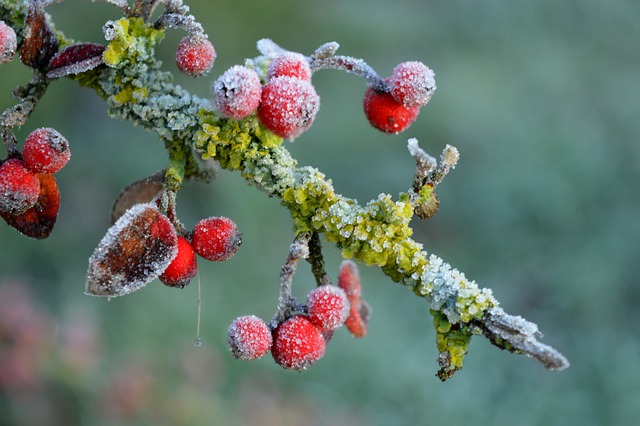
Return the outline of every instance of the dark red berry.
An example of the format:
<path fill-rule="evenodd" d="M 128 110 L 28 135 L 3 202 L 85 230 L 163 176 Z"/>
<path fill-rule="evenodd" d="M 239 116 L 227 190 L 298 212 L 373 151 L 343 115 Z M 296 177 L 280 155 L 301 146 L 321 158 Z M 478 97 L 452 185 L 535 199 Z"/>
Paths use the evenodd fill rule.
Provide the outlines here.
<path fill-rule="evenodd" d="M 290 369 L 298 371 L 307 369 L 324 355 L 326 348 L 326 342 L 321 329 L 315 326 L 306 316 L 300 315 L 289 318 L 275 329 L 273 337 L 272 355 L 276 363 L 286 369 Z"/>
<path fill-rule="evenodd" d="M 194 249 L 196 253 L 205 259 L 212 261 L 225 261 L 232 257 L 239 249 L 242 239 L 236 225 L 231 219 L 224 217 L 210 217 L 199 221 L 194 228 L 192 243 Z"/>
<path fill-rule="evenodd" d="M 271 331 L 265 322 L 257 316 L 250 315 L 237 318 L 231 323 L 228 329 L 228 333 L 227 344 L 234 358 L 248 361 L 257 359 L 265 355 L 271 347 L 272 343 L 272 336 Z"/>
<path fill-rule="evenodd" d="M 0 21 L 0 64 L 6 63 L 11 61 L 16 53 L 17 45 L 17 39 L 16 34 L 12 27 L 8 26 L 4 21 Z"/>
<path fill-rule="evenodd" d="M 222 115 L 236 120 L 244 118 L 254 112 L 260 103 L 262 87 L 259 77 L 255 70 L 242 66 L 236 65 L 229 69 L 221 76 L 216 81 L 213 86 L 215 104 Z"/>
<path fill-rule="evenodd" d="M 312 73 L 308 61 L 302 54 L 294 52 L 285 52 L 275 57 L 269 65 L 267 69 L 267 80 L 269 81 L 274 78 L 285 76 L 291 77 L 310 82 Z"/>
<path fill-rule="evenodd" d="M 316 288 L 309 293 L 307 297 L 308 314 L 311 322 L 315 325 L 323 329 L 330 330 L 335 330 L 342 326 L 348 317 L 350 305 L 345 291 L 339 287 L 331 285 L 323 285 Z"/>
<path fill-rule="evenodd" d="M 258 117 L 264 126 L 278 136 L 289 139 L 295 139 L 312 125 L 320 106 L 320 99 L 311 83 L 297 78 L 284 76 L 272 79 L 263 88 L 261 100 L 258 110 Z"/>
<path fill-rule="evenodd" d="M 419 111 L 419 107 L 411 108 L 406 107 L 395 101 L 390 93 L 376 91 L 372 88 L 368 88 L 365 94 L 363 103 L 365 115 L 373 127 L 386 133 L 399 133 L 405 130 L 414 122 L 418 115 Z"/>
<path fill-rule="evenodd" d="M 166 269 L 159 277 L 160 281 L 164 284 L 170 287 L 184 288 L 197 273 L 197 261 L 195 252 L 190 242 L 185 238 L 179 235 L 177 241 L 178 247 L 178 251 L 176 256 Z"/>
<path fill-rule="evenodd" d="M 53 128 L 41 128 L 34 131 L 28 135 L 25 141 L 23 149 L 23 159 L 27 167 L 35 173 L 56 173 L 66 165 L 69 160 L 71 155 L 68 140 Z"/>
<path fill-rule="evenodd" d="M 436 88 L 434 72 L 421 62 L 415 61 L 411 61 L 402 63 L 395 67 L 388 81 L 390 88 L 390 92 L 395 101 L 409 108 L 424 106 L 429 102 Z"/>
<path fill-rule="evenodd" d="M 178 69 L 187 75 L 193 77 L 204 75 L 211 69 L 216 58 L 216 52 L 211 42 L 206 38 L 195 36 L 185 36 L 179 43 L 177 47 L 175 58 Z"/>
<path fill-rule="evenodd" d="M 6 213 L 15 215 L 23 213 L 35 205 L 38 199 L 40 192 L 40 183 L 35 173 L 29 170 L 21 159 L 9 159 L 0 165 L 0 211 Z"/>

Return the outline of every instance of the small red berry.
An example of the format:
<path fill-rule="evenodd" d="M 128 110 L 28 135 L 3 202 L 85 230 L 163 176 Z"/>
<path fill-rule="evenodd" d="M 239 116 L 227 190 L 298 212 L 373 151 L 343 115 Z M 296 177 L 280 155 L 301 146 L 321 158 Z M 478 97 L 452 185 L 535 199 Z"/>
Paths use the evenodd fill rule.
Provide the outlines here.
<path fill-rule="evenodd" d="M 344 260 L 340 266 L 338 278 L 338 286 L 344 290 L 350 303 L 350 307 L 349 314 L 345 322 L 345 325 L 352 335 L 357 338 L 363 338 L 367 333 L 367 326 L 371 310 L 368 304 L 361 299 L 361 281 L 358 269 L 356 263 L 350 260 Z"/>
<path fill-rule="evenodd" d="M 411 61 L 402 63 L 395 67 L 388 81 L 391 88 L 390 92 L 395 101 L 409 108 L 420 107 L 426 105 L 431 98 L 436 88 L 434 72 L 421 62 L 415 61 Z"/>
<path fill-rule="evenodd" d="M 272 336 L 271 331 L 265 322 L 261 319 L 253 315 L 236 318 L 229 326 L 227 344 L 234 358 L 250 361 L 260 358 L 268 352 L 272 344 Z"/>
<path fill-rule="evenodd" d="M 267 68 L 267 80 L 269 81 L 274 78 L 285 76 L 291 77 L 310 82 L 312 73 L 308 61 L 302 54 L 294 52 L 285 52 L 274 58 Z"/>
<path fill-rule="evenodd" d="M 185 238 L 178 235 L 177 240 L 178 251 L 176 256 L 165 270 L 159 277 L 160 281 L 164 284 L 170 287 L 184 288 L 197 273 L 197 261 L 194 249 L 189 241 Z"/>
<path fill-rule="evenodd" d="M 405 130 L 414 122 L 418 115 L 419 111 L 419 107 L 411 108 L 406 107 L 395 101 L 390 93 L 376 91 L 372 88 L 368 88 L 365 94 L 363 104 L 365 114 L 371 125 L 377 129 L 386 133 L 399 133 Z"/>
<path fill-rule="evenodd" d="M 0 21 L 0 64 L 6 63 L 11 61 L 16 53 L 17 45 L 17 39 L 16 34 L 12 27 L 8 26 L 4 21 Z"/>
<path fill-rule="evenodd" d="M 259 77 L 255 70 L 243 66 L 235 65 L 224 73 L 216 80 L 213 86 L 214 94 L 214 100 L 217 108 L 226 117 L 238 120 L 248 116 L 256 110 L 260 102 L 261 97 L 262 87 Z"/>
<path fill-rule="evenodd" d="M 339 287 L 331 285 L 323 285 L 316 288 L 309 293 L 307 297 L 308 314 L 311 322 L 318 327 L 328 330 L 335 330 L 342 326 L 349 315 L 350 305 L 345 291 Z"/>
<path fill-rule="evenodd" d="M 286 369 L 290 369 L 298 371 L 307 369 L 324 355 L 326 348 L 326 342 L 321 330 L 312 323 L 307 316 L 299 315 L 290 318 L 278 326 L 274 332 L 272 351 L 272 355 L 276 363 Z"/>
<path fill-rule="evenodd" d="M 241 236 L 235 223 L 227 217 L 211 217 L 199 221 L 194 228 L 192 243 L 194 249 L 197 254 L 206 259 L 212 261 L 226 261 L 238 251 L 242 241 Z"/>
<path fill-rule="evenodd" d="M 178 44 L 175 58 L 178 69 L 187 75 L 193 77 L 204 75 L 211 69 L 216 58 L 216 52 L 211 42 L 206 38 L 195 36 L 186 36 Z"/>
<path fill-rule="evenodd" d="M 313 86 L 310 82 L 291 77 L 284 76 L 274 78 L 267 83 L 263 89 L 261 100 L 258 110 L 258 117 L 264 126 L 277 135 L 283 138 L 294 139 L 299 136 L 311 126 L 320 107 L 320 99 Z"/>
<path fill-rule="evenodd" d="M 40 128 L 30 133 L 26 138 L 23 149 L 23 159 L 27 167 L 35 173 L 56 173 L 66 165 L 69 160 L 71 155 L 68 140 L 56 130 L 52 128 Z"/>
<path fill-rule="evenodd" d="M 21 214 L 35 205 L 38 199 L 40 192 L 40 183 L 35 173 L 29 170 L 21 159 L 9 159 L 0 165 L 0 211 L 16 215 Z"/>

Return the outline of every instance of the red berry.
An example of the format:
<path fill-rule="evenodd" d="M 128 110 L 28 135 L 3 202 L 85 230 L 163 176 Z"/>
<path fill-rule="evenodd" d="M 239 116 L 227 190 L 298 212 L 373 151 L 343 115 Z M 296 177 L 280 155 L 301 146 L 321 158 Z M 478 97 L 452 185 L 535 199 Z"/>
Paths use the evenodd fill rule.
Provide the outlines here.
<path fill-rule="evenodd" d="M 8 26 L 4 21 L 0 21 L 0 64 L 6 63 L 11 61 L 16 53 L 17 45 L 17 41 L 16 34 L 12 27 Z"/>
<path fill-rule="evenodd" d="M 388 81 L 391 87 L 391 94 L 395 101 L 409 108 L 420 107 L 426 105 L 431 98 L 436 88 L 434 72 L 421 62 L 415 61 L 411 61 L 402 63 L 395 67 Z"/>
<path fill-rule="evenodd" d="M 197 223 L 194 229 L 192 243 L 194 249 L 197 254 L 206 259 L 212 261 L 225 261 L 232 257 L 239 249 L 242 241 L 241 236 L 235 223 L 227 217 L 211 217 L 202 220 Z"/>
<path fill-rule="evenodd" d="M 286 369 L 292 369 L 298 371 L 307 369 L 324 355 L 326 348 L 326 342 L 321 330 L 312 323 L 307 316 L 299 315 L 290 318 L 278 326 L 274 332 L 273 345 L 271 349 L 273 357 L 276 363 Z"/>
<path fill-rule="evenodd" d="M 311 83 L 292 77 L 283 76 L 272 79 L 263 88 L 261 100 L 258 109 L 258 117 L 264 126 L 277 135 L 283 138 L 294 139 L 308 129 L 312 124 L 319 109 L 320 99 Z"/>
<path fill-rule="evenodd" d="M 176 256 L 165 270 L 159 277 L 160 281 L 164 284 L 170 287 L 184 288 L 197 273 L 197 262 L 195 252 L 190 242 L 185 238 L 181 236 L 177 236 L 177 243 L 178 251 Z"/>
<path fill-rule="evenodd" d="M 368 321 L 370 314 L 370 307 L 366 302 L 362 301 L 361 294 L 361 281 L 358 269 L 356 263 L 350 260 L 346 260 L 341 263 L 338 278 L 338 286 L 344 290 L 350 303 L 350 307 L 349 314 L 344 324 L 354 337 L 361 338 L 365 336 L 367 332 Z"/>
<path fill-rule="evenodd" d="M 51 128 L 41 128 L 34 131 L 28 135 L 25 141 L 23 149 L 23 159 L 27 167 L 35 173 L 48 173 L 52 174 L 57 172 L 65 166 L 69 160 L 71 155 L 68 140 L 56 130 Z"/>
<path fill-rule="evenodd" d="M 36 204 L 40 193 L 40 183 L 36 175 L 28 169 L 22 160 L 16 159 L 9 159 L 0 165 L 0 211 L 16 215 L 21 214 Z"/>
<path fill-rule="evenodd" d="M 219 111 L 226 117 L 238 120 L 248 116 L 256 110 L 260 102 L 261 97 L 262 87 L 259 77 L 255 70 L 243 66 L 235 65 L 220 76 L 213 85 L 215 103 Z"/>
<path fill-rule="evenodd" d="M 229 327 L 227 343 L 234 358 L 248 361 L 260 358 L 268 352 L 272 344 L 272 336 L 271 331 L 265 322 L 261 319 L 253 315 L 236 318 Z"/>
<path fill-rule="evenodd" d="M 269 81 L 274 78 L 285 76 L 291 77 L 310 82 L 312 73 L 308 61 L 302 54 L 294 52 L 285 52 L 274 58 L 267 68 L 267 80 Z"/>
<path fill-rule="evenodd" d="M 179 70 L 189 76 L 194 77 L 200 76 L 207 73 L 211 69 L 216 58 L 216 52 L 212 44 L 208 39 L 196 36 L 186 36 L 178 44 L 176 52 L 176 64 Z"/>
<path fill-rule="evenodd" d="M 316 288 L 309 293 L 307 297 L 307 302 L 309 318 L 312 323 L 318 327 L 328 330 L 335 330 L 342 326 L 348 317 L 350 305 L 345 291 L 339 287 L 331 285 L 324 285 Z"/>
<path fill-rule="evenodd" d="M 365 115 L 373 127 L 386 133 L 399 133 L 407 129 L 417 117 L 419 112 L 419 107 L 411 108 L 406 107 L 395 101 L 390 93 L 376 91 L 372 88 L 368 88 L 365 94 L 363 103 Z"/>

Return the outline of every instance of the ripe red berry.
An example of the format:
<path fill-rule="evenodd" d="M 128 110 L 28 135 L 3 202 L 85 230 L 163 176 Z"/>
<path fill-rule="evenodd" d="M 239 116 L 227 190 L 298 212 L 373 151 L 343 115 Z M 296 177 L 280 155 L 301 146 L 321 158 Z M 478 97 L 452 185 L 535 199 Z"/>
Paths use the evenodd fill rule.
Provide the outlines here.
<path fill-rule="evenodd" d="M 281 324 L 275 329 L 273 338 L 272 355 L 276 363 L 286 369 L 290 369 L 298 371 L 307 369 L 324 355 L 326 348 L 326 342 L 321 330 L 312 323 L 307 316 L 299 315 L 290 318 Z"/>
<path fill-rule="evenodd" d="M 199 221 L 194 228 L 192 243 L 194 249 L 197 254 L 206 259 L 212 261 L 226 261 L 238 251 L 242 241 L 241 236 L 235 223 L 227 217 L 211 217 Z"/>
<path fill-rule="evenodd" d="M 419 107 L 409 108 L 395 101 L 390 93 L 376 91 L 372 88 L 368 88 L 365 94 L 363 103 L 365 115 L 373 127 L 386 133 L 399 133 L 407 129 L 417 117 L 419 112 Z"/>
<path fill-rule="evenodd" d="M 307 297 L 307 301 L 309 320 L 318 327 L 328 330 L 335 330 L 342 326 L 346 320 L 349 314 L 350 305 L 345 291 L 339 287 L 331 285 L 323 285 L 316 288 L 309 293 Z"/>
<path fill-rule="evenodd" d="M 14 215 L 21 214 L 35 205 L 38 199 L 40 192 L 40 183 L 36 175 L 28 169 L 22 160 L 16 159 L 9 159 L 0 165 L 0 211 Z"/>
<path fill-rule="evenodd" d="M 226 117 L 238 120 L 248 116 L 256 110 L 260 102 L 261 97 L 262 87 L 259 77 L 255 70 L 243 66 L 235 65 L 224 73 L 216 80 L 213 86 L 215 104 L 219 111 Z"/>
<path fill-rule="evenodd" d="M 187 75 L 193 77 L 204 75 L 211 69 L 216 58 L 216 52 L 211 42 L 206 38 L 195 36 L 186 36 L 178 44 L 175 58 L 178 69 Z"/>
<path fill-rule="evenodd" d="M 17 41 L 16 34 L 12 27 L 8 26 L 4 21 L 0 21 L 0 64 L 6 63 L 11 61 L 16 53 L 17 45 Z"/>
<path fill-rule="evenodd" d="M 71 155 L 68 140 L 56 130 L 52 128 L 40 128 L 30 133 L 26 138 L 23 149 L 23 159 L 27 167 L 35 173 L 48 173 L 52 174 L 57 172 L 65 166 L 69 160 Z"/>
<path fill-rule="evenodd" d="M 400 63 L 394 69 L 388 81 L 391 88 L 390 93 L 395 101 L 409 108 L 421 107 L 427 104 L 431 98 L 436 88 L 434 72 L 421 62 L 415 61 Z"/>
<path fill-rule="evenodd" d="M 274 78 L 285 76 L 291 77 L 310 82 L 312 73 L 308 61 L 302 54 L 294 52 L 285 52 L 274 58 L 267 68 L 267 80 L 269 81 Z"/>
<path fill-rule="evenodd" d="M 283 76 L 272 79 L 263 88 L 261 100 L 258 109 L 258 117 L 264 126 L 277 135 L 283 138 L 294 139 L 299 136 L 311 126 L 319 109 L 320 99 L 311 83 L 292 77 Z"/>
<path fill-rule="evenodd" d="M 195 252 L 190 242 L 185 238 L 181 236 L 177 236 L 177 243 L 178 251 L 176 256 L 165 270 L 159 277 L 160 281 L 164 284 L 170 287 L 184 288 L 197 273 L 197 262 Z"/>
<path fill-rule="evenodd" d="M 236 318 L 229 327 L 228 332 L 227 344 L 234 358 L 248 361 L 260 358 L 268 352 L 272 344 L 272 336 L 271 331 L 265 322 L 261 319 L 253 315 Z"/>

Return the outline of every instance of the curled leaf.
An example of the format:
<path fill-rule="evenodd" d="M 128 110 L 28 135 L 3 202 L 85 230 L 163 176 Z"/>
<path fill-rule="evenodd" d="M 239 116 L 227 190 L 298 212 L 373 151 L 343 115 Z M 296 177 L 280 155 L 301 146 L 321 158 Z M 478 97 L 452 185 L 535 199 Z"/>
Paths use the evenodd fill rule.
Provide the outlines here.
<path fill-rule="evenodd" d="M 53 56 L 48 68 L 47 77 L 51 79 L 58 78 L 69 75 L 73 75 L 88 71 L 100 65 L 104 64 L 103 53 L 106 48 L 104 45 L 94 43 L 78 43 L 65 47 Z"/>
<path fill-rule="evenodd" d="M 136 204 L 147 203 L 155 199 L 160 194 L 163 189 L 163 184 L 165 171 L 161 170 L 151 176 L 132 183 L 122 190 L 116 199 L 111 210 L 111 223 L 113 224 L 129 209 Z"/>
<path fill-rule="evenodd" d="M 85 290 L 86 295 L 110 297 L 122 296 L 138 290 L 159 276 L 177 255 L 178 247 L 176 230 L 167 217 L 163 215 L 153 203 L 137 204 L 127 211 L 107 232 L 90 258 Z"/>
<path fill-rule="evenodd" d="M 43 2 L 39 0 L 36 0 L 30 3 L 29 10 L 25 23 L 24 41 L 21 48 L 20 57 L 22 63 L 32 68 L 42 70 L 48 65 L 51 59 L 59 49 L 58 41 L 55 35 L 49 26 L 46 19 Z"/>

